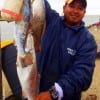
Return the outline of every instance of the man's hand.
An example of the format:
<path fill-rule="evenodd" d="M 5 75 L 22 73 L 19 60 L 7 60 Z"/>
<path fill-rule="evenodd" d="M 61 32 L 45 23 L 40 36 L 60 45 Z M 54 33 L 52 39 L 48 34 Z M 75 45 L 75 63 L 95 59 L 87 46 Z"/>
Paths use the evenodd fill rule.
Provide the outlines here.
<path fill-rule="evenodd" d="M 47 92 L 43 92 L 36 96 L 35 100 L 52 100 L 51 96 L 49 92 L 50 91 L 45 91 Z"/>

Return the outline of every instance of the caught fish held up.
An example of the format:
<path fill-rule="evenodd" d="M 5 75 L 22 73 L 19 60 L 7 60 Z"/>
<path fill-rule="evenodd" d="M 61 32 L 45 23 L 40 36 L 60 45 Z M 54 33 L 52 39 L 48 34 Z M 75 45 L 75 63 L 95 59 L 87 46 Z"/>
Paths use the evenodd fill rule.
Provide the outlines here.
<path fill-rule="evenodd" d="M 31 18 L 31 22 L 30 20 L 32 27 L 32 34 L 34 37 L 34 44 L 36 52 L 41 51 L 41 40 L 45 27 L 45 9 L 44 0 L 34 0 L 32 1 L 31 2 L 31 11 L 32 15 Z"/>
<path fill-rule="evenodd" d="M 45 27 L 45 10 L 44 1 L 42 0 L 8 0 L 10 1 L 4 0 L 0 0 L 4 2 L 1 11 L 1 18 L 6 21 L 15 21 L 15 35 L 14 33 L 15 39 L 15 44 L 17 48 L 17 62 L 18 68 L 17 66 L 18 71 L 18 75 L 21 82 L 22 88 L 26 96 L 27 98 L 28 96 L 28 100 L 33 100 L 38 90 L 39 80 L 39 76 L 37 68 L 36 56 L 36 52 L 42 51 L 41 50 L 41 41 L 42 37 Z"/>
<path fill-rule="evenodd" d="M 23 2 L 23 6 L 21 10 L 21 14 L 22 18 L 20 21 L 16 21 L 16 30 L 15 39 L 18 52 L 18 60 L 17 62 L 19 67 L 18 68 L 18 72 L 19 78 L 21 82 L 23 90 L 28 98 L 28 100 L 33 100 L 38 90 L 39 80 L 39 75 L 37 69 L 36 55 L 35 53 L 40 51 L 41 49 L 41 41 L 42 37 L 45 27 L 45 9 L 44 5 L 43 0 L 35 0 L 31 1 L 33 0 L 24 0 Z"/>

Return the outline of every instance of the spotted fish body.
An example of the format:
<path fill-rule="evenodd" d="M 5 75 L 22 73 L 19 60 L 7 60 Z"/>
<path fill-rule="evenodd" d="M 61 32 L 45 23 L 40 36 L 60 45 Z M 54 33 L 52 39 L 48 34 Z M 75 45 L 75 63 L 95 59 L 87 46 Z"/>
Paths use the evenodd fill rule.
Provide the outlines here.
<path fill-rule="evenodd" d="M 32 33 L 34 37 L 34 40 L 35 50 L 38 51 L 36 52 L 41 51 L 41 38 L 43 34 L 45 27 L 45 10 L 44 1 L 42 0 L 34 0 L 34 2 L 31 1 L 31 15 L 32 13 L 31 21 L 32 29 Z"/>
<path fill-rule="evenodd" d="M 23 90 L 23 91 L 25 95 L 28 99 L 29 100 L 34 100 L 35 96 L 38 92 L 39 80 L 39 74 L 37 70 L 36 59 L 35 52 L 34 43 L 33 36 L 30 34 L 28 34 L 27 39 L 26 46 L 28 50 L 29 48 L 29 52 L 26 54 L 26 58 L 27 56 L 31 61 L 32 59 L 32 63 L 28 65 L 25 67 L 20 67 L 19 65 L 18 69 L 18 73 L 19 77 Z"/>
<path fill-rule="evenodd" d="M 19 78 L 21 82 L 22 87 L 25 94 L 28 98 L 28 100 L 34 100 L 34 98 L 38 90 L 39 80 L 39 75 L 37 69 L 36 59 L 36 55 L 35 53 L 41 50 L 41 41 L 43 33 L 45 26 L 45 9 L 44 5 L 43 0 L 24 0 L 22 9 L 21 10 L 22 19 L 20 21 L 16 21 L 15 30 L 16 30 L 15 39 L 16 44 L 17 48 L 18 60 L 18 72 Z"/>
<path fill-rule="evenodd" d="M 24 0 L 23 2 L 23 6 L 21 10 L 21 14 L 22 18 L 20 21 L 16 21 L 15 30 L 16 30 L 15 39 L 17 47 L 18 52 L 18 56 L 19 54 L 20 56 L 25 54 L 25 40 L 26 38 L 29 25 L 30 17 L 30 10 L 31 12 L 30 7 L 30 0 Z"/>

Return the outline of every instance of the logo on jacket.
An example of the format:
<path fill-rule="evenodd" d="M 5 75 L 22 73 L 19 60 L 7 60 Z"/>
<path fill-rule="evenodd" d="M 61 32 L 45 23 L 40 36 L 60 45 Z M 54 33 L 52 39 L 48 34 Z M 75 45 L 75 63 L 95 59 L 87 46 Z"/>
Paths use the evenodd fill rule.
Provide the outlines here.
<path fill-rule="evenodd" d="M 72 55 L 73 57 L 76 53 L 76 51 L 70 48 L 67 48 L 68 54 Z"/>

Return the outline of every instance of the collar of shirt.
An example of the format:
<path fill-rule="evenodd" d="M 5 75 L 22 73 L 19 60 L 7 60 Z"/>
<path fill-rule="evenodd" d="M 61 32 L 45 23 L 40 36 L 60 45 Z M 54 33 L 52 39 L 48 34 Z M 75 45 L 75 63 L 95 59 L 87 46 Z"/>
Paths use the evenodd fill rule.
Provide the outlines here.
<path fill-rule="evenodd" d="M 64 22 L 65 19 L 64 16 L 61 16 L 61 21 L 62 19 L 63 23 L 64 26 L 69 28 L 75 31 L 78 31 L 85 26 L 85 24 L 82 20 L 80 26 L 66 26 L 66 24 Z"/>

